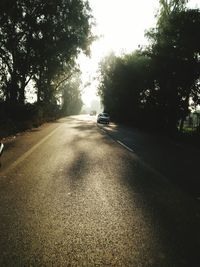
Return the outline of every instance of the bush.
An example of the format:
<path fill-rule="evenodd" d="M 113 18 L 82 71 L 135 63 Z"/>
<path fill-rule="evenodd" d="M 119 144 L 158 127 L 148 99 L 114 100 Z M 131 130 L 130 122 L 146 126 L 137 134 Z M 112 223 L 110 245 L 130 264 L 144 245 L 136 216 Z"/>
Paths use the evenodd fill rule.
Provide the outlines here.
<path fill-rule="evenodd" d="M 42 123 L 52 121 L 59 118 L 61 115 L 60 109 L 57 105 L 51 104 L 36 103 L 32 104 L 28 103 L 24 105 L 17 104 L 13 105 L 11 105 L 4 103 L 0 103 L 0 136 L 1 138 L 21 131 L 24 131 L 33 127 L 39 127 Z"/>

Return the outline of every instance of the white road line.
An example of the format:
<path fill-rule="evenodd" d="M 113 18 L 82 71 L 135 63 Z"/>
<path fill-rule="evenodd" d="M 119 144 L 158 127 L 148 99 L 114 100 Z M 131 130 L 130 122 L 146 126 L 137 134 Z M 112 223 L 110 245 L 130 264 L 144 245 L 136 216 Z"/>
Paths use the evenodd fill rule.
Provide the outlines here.
<path fill-rule="evenodd" d="M 101 130 L 102 131 L 105 133 L 107 133 L 102 127 Z"/>
<path fill-rule="evenodd" d="M 107 131 L 102 128 L 98 126 L 101 131 L 107 134 L 114 140 L 129 151 L 131 152 L 135 152 L 133 150 L 120 141 L 115 139 L 115 138 L 108 133 L 108 131 Z"/>
<path fill-rule="evenodd" d="M 147 163 L 142 160 L 139 156 L 136 155 L 138 154 L 134 154 L 134 156 L 141 165 L 145 168 L 164 180 L 165 180 L 165 182 L 169 183 L 169 180 L 163 175 L 158 171 L 156 170 Z M 99 129 L 100 129 L 107 134 L 113 140 L 118 143 L 129 151 L 133 153 L 134 153 L 134 150 L 133 150 L 120 141 L 115 139 L 112 135 L 109 135 L 109 133 L 105 130 L 101 128 L 98 125 Z"/>
<path fill-rule="evenodd" d="M 131 152 L 133 152 L 133 150 L 120 141 L 118 139 L 117 142 L 118 143 Z"/>
<path fill-rule="evenodd" d="M 108 134 L 106 130 L 105 130 L 97 124 L 95 125 L 103 132 L 107 134 Z"/>
<path fill-rule="evenodd" d="M 0 176 L 5 176 L 8 172 L 12 170 L 23 161 L 31 154 L 41 145 L 55 133 L 58 129 L 62 127 L 62 125 L 59 126 L 46 136 L 36 144 L 30 149 L 26 152 L 14 162 L 4 171 L 0 173 Z"/>

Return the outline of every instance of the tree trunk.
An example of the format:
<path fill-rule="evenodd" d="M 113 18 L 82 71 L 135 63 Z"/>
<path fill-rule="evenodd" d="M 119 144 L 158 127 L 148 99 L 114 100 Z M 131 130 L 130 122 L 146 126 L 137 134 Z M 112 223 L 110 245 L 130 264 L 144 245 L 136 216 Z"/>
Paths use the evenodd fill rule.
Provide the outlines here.
<path fill-rule="evenodd" d="M 18 101 L 18 87 L 17 83 L 15 79 L 13 79 L 10 83 L 7 88 L 8 92 L 8 99 L 9 97 L 8 102 L 10 102 L 12 104 L 16 104 Z"/>
<path fill-rule="evenodd" d="M 19 91 L 19 103 L 23 105 L 25 104 L 25 85 L 26 87 L 25 83 L 25 79 L 27 78 L 23 77 L 21 83 L 21 87 Z"/>
<path fill-rule="evenodd" d="M 182 132 L 183 130 L 183 129 L 185 118 L 182 117 L 180 122 L 179 131 Z"/>

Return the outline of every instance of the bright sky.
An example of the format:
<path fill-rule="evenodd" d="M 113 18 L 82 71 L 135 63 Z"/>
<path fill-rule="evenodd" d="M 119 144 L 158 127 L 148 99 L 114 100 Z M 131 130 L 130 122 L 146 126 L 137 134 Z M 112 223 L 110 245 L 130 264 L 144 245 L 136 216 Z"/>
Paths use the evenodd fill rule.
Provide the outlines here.
<path fill-rule="evenodd" d="M 159 5 L 159 0 L 89 0 L 90 6 L 92 8 L 93 14 L 96 20 L 96 26 L 94 29 L 95 34 L 102 37 L 91 45 L 91 56 L 89 59 L 82 54 L 79 58 L 80 67 L 81 65 L 83 85 L 90 81 L 92 85 L 85 87 L 82 99 L 87 106 L 90 106 L 92 100 L 97 99 L 96 92 L 97 82 L 93 79 L 96 75 L 98 64 L 102 57 L 103 57 L 111 51 L 113 51 L 117 54 L 124 52 L 131 52 L 138 48 L 138 45 L 144 45 L 148 43 L 144 36 L 145 31 L 155 25 L 155 14 Z M 200 7 L 200 0 L 190 0 L 190 7 Z"/>

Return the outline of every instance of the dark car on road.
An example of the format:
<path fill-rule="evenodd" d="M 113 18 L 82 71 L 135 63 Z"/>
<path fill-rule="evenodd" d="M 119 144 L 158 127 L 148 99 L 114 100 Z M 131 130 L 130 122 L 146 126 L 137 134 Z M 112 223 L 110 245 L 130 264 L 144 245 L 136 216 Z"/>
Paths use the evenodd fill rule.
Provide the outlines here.
<path fill-rule="evenodd" d="M 110 120 L 110 118 L 108 114 L 106 113 L 100 113 L 97 118 L 97 123 L 102 123 L 109 124 Z"/>

